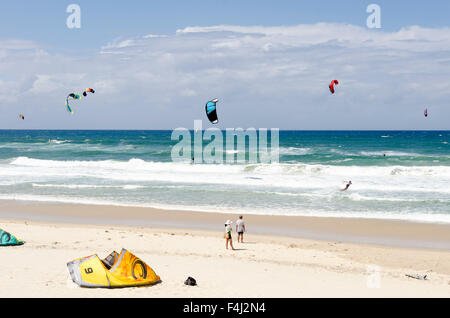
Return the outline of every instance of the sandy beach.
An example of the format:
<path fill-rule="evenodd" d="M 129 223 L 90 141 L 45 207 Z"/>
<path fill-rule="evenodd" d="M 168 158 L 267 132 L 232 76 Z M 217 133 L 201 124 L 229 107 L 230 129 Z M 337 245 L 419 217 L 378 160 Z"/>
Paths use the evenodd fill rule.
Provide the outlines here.
<path fill-rule="evenodd" d="M 245 216 L 248 230 L 244 243 L 238 243 L 234 235 L 235 251 L 225 249 L 221 222 L 229 218 L 235 222 L 237 215 L 172 211 L 138 208 L 30 203 L 2 201 L 0 205 L 0 226 L 26 242 L 24 246 L 0 248 L 2 263 L 0 297 L 239 297 L 450 297 L 450 279 L 449 224 L 425 224 L 375 220 L 257 216 L 253 215 Z M 114 250 L 118 251 L 124 247 L 148 263 L 163 280 L 160 284 L 149 287 L 107 290 L 79 288 L 71 280 L 65 263 L 80 257 L 96 254 L 102 258 Z M 182 284 L 188 276 L 194 277 L 199 284 L 195 288 Z M 428 275 L 429 280 L 425 281 L 408 278 L 405 274 Z M 420 248 L 421 241 L 429 245 L 435 244 L 437 248 Z M 286 235 L 279 235 L 286 228 Z M 292 234 L 297 226 L 297 235 Z M 314 232 L 317 238 L 310 238 Z M 388 244 L 387 237 L 394 244 Z M 372 241 L 380 244 L 367 244 Z"/>

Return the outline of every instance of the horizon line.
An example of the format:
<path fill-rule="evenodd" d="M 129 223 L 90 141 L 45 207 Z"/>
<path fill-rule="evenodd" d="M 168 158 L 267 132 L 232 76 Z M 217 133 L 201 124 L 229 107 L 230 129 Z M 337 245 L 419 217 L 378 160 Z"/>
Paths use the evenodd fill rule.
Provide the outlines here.
<path fill-rule="evenodd" d="M 432 131 L 441 131 L 450 132 L 450 129 L 291 129 L 269 128 L 264 128 L 268 130 L 273 129 L 279 129 L 279 131 L 299 131 L 306 132 L 310 131 L 313 132 L 328 131 L 339 132 L 337 131 L 347 132 L 368 131 L 368 132 L 391 131 L 395 131 L 399 132 L 406 131 L 417 131 L 421 132 Z M 182 127 L 179 127 L 171 129 L 41 129 L 37 128 L 33 129 L 0 129 L 0 131 L 172 131 L 179 128 L 184 128 Z M 257 130 L 262 128 L 249 127 Z M 227 128 L 219 130 L 226 132 Z M 195 131 L 195 129 L 186 129 L 190 131 Z M 243 129 L 242 127 L 234 128 L 235 129 Z M 208 129 L 202 129 L 202 131 L 206 131 Z M 212 128 L 217 128 L 215 127 L 209 127 Z"/>

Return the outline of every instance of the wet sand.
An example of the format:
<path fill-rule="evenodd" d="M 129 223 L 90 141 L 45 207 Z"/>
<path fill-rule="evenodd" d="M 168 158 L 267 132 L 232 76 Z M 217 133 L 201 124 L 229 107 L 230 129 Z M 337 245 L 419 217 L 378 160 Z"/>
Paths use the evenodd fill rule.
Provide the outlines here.
<path fill-rule="evenodd" d="M 396 220 L 364 219 L 358 218 L 335 218 L 292 216 L 244 215 L 249 233 L 255 234 L 291 237 L 359 243 L 366 243 L 382 245 L 450 250 L 450 224 L 421 223 Z M 112 206 L 26 202 L 22 201 L 0 201 L 0 218 L 55 222 L 87 224 L 106 224 L 135 226 L 185 228 L 201 230 L 222 231 L 226 220 L 230 219 L 236 222 L 238 215 L 234 214 L 168 210 L 148 208 Z"/>

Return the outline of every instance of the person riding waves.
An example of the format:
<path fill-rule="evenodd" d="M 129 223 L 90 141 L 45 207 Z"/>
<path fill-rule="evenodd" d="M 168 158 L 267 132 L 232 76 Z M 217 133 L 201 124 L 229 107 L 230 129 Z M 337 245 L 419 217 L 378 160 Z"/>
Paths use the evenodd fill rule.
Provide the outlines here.
<path fill-rule="evenodd" d="M 340 191 L 346 191 L 350 186 L 351 184 L 352 186 L 352 181 L 348 181 L 348 183 L 347 183 L 345 188 Z"/>

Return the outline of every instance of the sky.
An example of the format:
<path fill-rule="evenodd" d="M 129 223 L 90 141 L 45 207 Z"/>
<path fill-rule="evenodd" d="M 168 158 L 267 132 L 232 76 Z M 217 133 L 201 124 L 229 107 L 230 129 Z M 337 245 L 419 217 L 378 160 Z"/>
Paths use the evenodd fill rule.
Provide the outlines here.
<path fill-rule="evenodd" d="M 272 128 L 306 130 L 355 130 L 450 129 L 450 0 L 427 1 L 301 1 L 234 0 L 148 1 L 74 1 L 53 0 L 29 1 L 17 0 L 0 3 L 0 129 L 173 129 L 179 127 L 193 128 L 194 120 L 202 119 L 204 128 L 212 127 L 204 113 L 204 105 L 209 99 L 218 98 L 219 128 Z M 93 87 L 97 93 L 72 103 L 75 115 L 66 112 L 65 99 L 70 92 L 81 93 L 86 87 Z M 377 4 L 381 11 L 381 28 L 368 28 L 366 21 L 371 14 L 365 11 L 369 4 Z M 78 4 L 81 10 L 81 28 L 67 28 L 66 20 L 72 14 L 66 10 L 70 4 Z M 327 87 L 333 78 L 339 80 L 335 95 L 331 95 Z M 427 119 L 422 113 L 427 107 L 430 115 Z M 18 114 L 24 114 L 25 120 L 20 120 Z"/>

